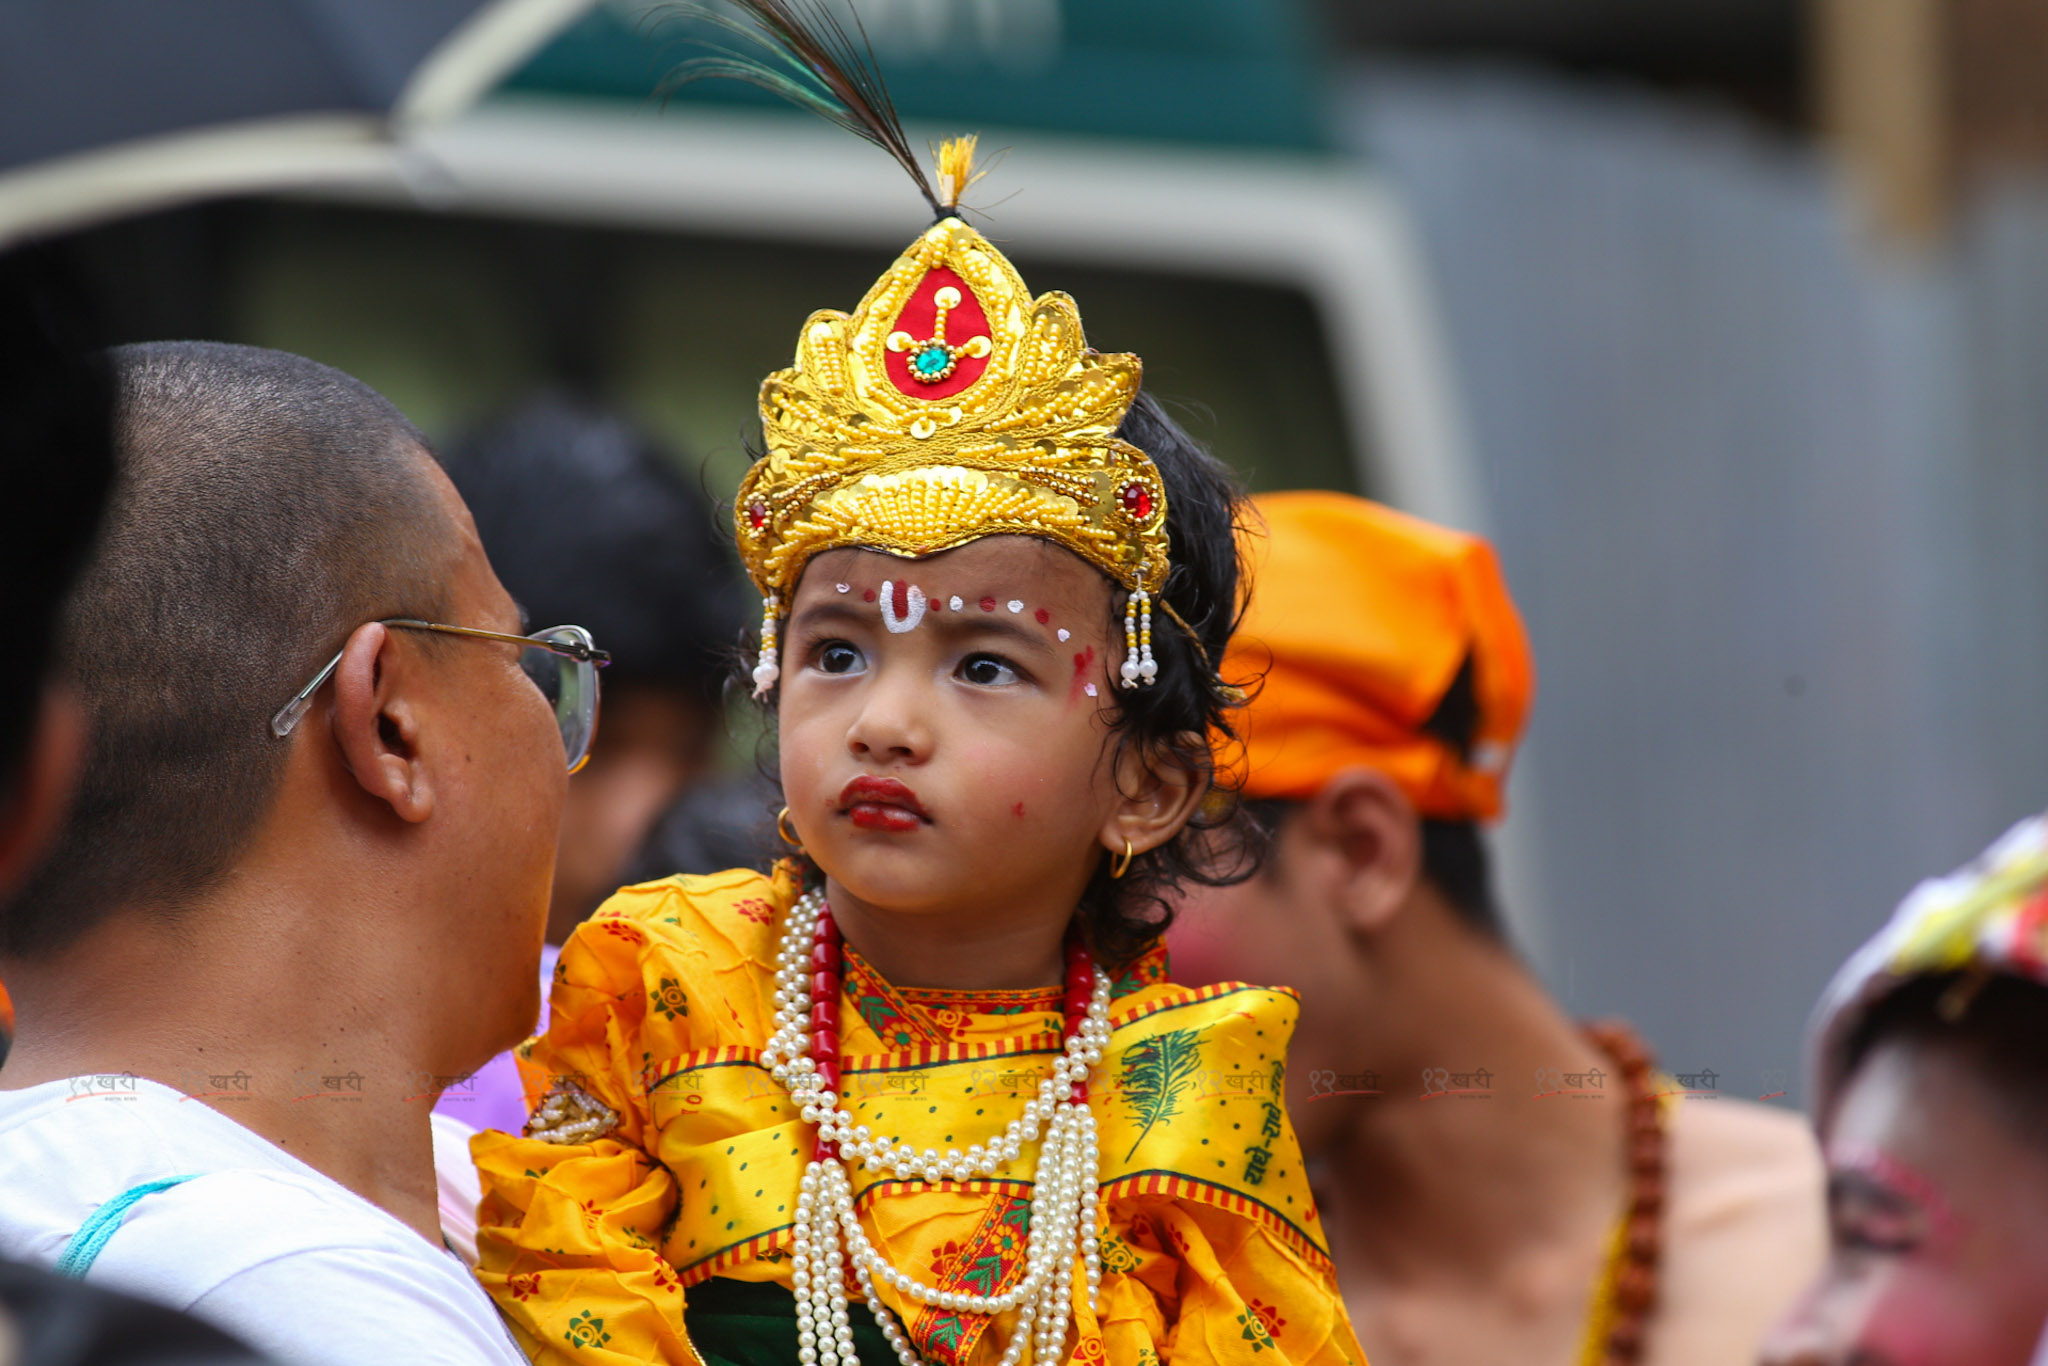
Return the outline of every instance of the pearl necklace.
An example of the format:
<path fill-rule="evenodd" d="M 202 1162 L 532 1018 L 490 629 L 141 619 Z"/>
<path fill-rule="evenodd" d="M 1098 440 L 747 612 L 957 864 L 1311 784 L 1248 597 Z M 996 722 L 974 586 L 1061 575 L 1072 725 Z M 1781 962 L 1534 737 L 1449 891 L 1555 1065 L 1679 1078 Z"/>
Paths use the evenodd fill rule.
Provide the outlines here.
<path fill-rule="evenodd" d="M 921 1366 L 921 1359 L 898 1318 L 877 1296 L 878 1282 L 917 1302 L 955 1312 L 1018 1314 L 1000 1366 L 1019 1366 L 1030 1348 L 1035 1366 L 1057 1366 L 1064 1350 L 1078 1252 L 1089 1305 L 1096 1305 L 1102 1271 L 1096 1230 L 1100 1220 L 1099 1157 L 1095 1121 L 1086 1099 L 1087 1076 L 1109 1040 L 1110 983 L 1076 943 L 1069 947 L 1064 1051 L 1022 1114 L 989 1144 L 945 1151 L 889 1145 L 840 1108 L 838 1019 L 842 944 L 822 890 L 808 893 L 793 906 L 779 947 L 774 998 L 776 1025 L 762 1062 L 818 1132 L 816 1153 L 803 1174 L 794 1227 L 793 1275 L 802 1366 L 858 1366 L 849 1323 L 847 1269 L 903 1366 Z M 1008 1291 L 990 1295 L 948 1292 L 892 1266 L 867 1237 L 855 1209 L 848 1162 L 891 1175 L 930 1182 L 992 1176 L 1040 1136 L 1044 1135 L 1034 1179 L 1023 1279 Z"/>

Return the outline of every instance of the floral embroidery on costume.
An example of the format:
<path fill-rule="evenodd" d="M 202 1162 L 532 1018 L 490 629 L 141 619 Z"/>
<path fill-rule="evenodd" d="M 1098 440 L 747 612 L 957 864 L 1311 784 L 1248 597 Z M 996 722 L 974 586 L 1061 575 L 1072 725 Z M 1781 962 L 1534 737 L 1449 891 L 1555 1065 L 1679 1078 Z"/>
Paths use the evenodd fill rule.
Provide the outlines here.
<path fill-rule="evenodd" d="M 1265 1318 L 1255 1305 L 1238 1315 L 1237 1320 L 1243 1329 L 1242 1335 L 1252 1346 L 1252 1350 L 1256 1352 L 1276 1346 Z"/>
<path fill-rule="evenodd" d="M 672 978 L 663 977 L 654 991 L 649 994 L 653 1009 L 671 1020 L 688 1013 L 687 997 L 680 982 Z"/>
<path fill-rule="evenodd" d="M 612 1336 L 604 1329 L 604 1319 L 595 1316 L 587 1310 L 571 1319 L 563 1338 L 574 1347 L 591 1347 L 602 1346 L 610 1342 Z"/>
<path fill-rule="evenodd" d="M 1007 1289 L 1023 1274 L 1025 1239 L 1030 1227 L 1030 1200 L 1006 1195 L 997 1199 L 966 1243 L 948 1242 L 951 1255 L 933 1259 L 938 1286 L 950 1293 L 970 1293 L 987 1297 Z M 926 1307 L 910 1327 L 911 1338 L 923 1355 L 941 1366 L 960 1366 L 992 1321 L 988 1315 Z"/>

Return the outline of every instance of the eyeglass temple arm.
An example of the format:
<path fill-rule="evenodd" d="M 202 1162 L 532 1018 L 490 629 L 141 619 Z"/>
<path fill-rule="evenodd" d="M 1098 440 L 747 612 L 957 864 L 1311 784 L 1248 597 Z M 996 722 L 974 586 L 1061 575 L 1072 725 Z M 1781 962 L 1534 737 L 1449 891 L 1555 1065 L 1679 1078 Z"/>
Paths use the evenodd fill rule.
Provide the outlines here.
<path fill-rule="evenodd" d="M 541 648 L 601 667 L 609 665 L 612 661 L 610 653 L 580 640 L 563 642 L 424 621 L 416 619 L 386 619 L 380 623 L 387 626 L 457 635 Z"/>
<path fill-rule="evenodd" d="M 343 657 L 344 651 L 336 654 L 272 719 L 271 728 L 275 737 L 284 738 L 289 735 L 310 708 L 314 695 L 335 671 Z"/>

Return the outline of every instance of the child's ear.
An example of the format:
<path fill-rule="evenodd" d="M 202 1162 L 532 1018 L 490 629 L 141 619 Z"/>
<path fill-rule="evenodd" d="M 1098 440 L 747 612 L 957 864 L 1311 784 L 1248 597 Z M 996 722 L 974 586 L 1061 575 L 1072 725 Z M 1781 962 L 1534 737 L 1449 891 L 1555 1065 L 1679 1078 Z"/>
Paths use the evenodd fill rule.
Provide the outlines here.
<path fill-rule="evenodd" d="M 1113 857 L 1121 858 L 1129 847 L 1131 854 L 1145 853 L 1170 841 L 1182 830 L 1195 813 L 1210 784 L 1207 768 L 1192 756 L 1206 753 L 1206 737 L 1191 733 L 1176 737 L 1172 743 L 1158 746 L 1122 746 L 1116 754 L 1114 775 L 1120 799 L 1103 823 L 1099 841 Z"/>

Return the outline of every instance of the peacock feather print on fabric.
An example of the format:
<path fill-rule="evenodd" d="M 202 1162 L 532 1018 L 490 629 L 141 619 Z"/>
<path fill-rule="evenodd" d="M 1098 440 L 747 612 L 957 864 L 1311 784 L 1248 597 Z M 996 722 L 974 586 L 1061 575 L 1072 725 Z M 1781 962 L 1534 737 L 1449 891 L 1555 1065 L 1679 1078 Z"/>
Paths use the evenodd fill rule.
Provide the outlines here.
<path fill-rule="evenodd" d="M 1132 1046 L 1123 1056 L 1119 1087 L 1141 1128 L 1126 1157 L 1127 1162 L 1155 1125 L 1175 1118 L 1181 1096 L 1195 1081 L 1200 1065 L 1200 1028 L 1168 1031 Z"/>

